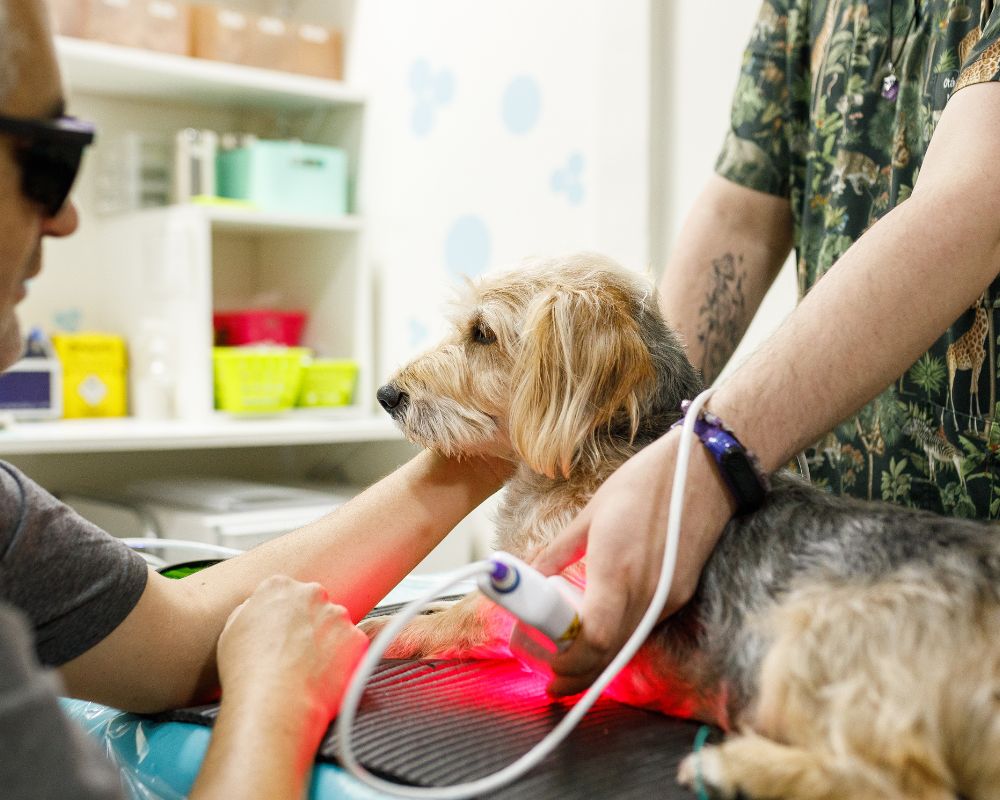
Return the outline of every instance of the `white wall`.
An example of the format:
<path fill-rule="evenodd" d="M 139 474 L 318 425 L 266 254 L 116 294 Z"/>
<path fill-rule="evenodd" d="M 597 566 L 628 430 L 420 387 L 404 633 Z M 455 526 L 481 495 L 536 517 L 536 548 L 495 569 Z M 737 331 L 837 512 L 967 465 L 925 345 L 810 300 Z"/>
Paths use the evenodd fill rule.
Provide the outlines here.
<path fill-rule="evenodd" d="M 352 10 L 349 80 L 369 93 L 360 195 L 367 223 L 369 254 L 379 282 L 376 309 L 377 369 L 386 374 L 442 332 L 441 309 L 459 273 L 474 274 L 513 263 L 527 256 L 593 247 L 635 269 L 660 268 L 690 206 L 712 169 L 725 131 L 744 46 L 759 6 L 755 0 L 629 0 L 628 4 L 609 0 L 429 0 L 415 5 L 386 0 L 359 0 Z M 795 305 L 794 271 L 786 266 L 764 303 L 733 363 L 763 339 Z M 560 189 L 556 173 L 570 174 Z"/>
<path fill-rule="evenodd" d="M 649 260 L 649 70 L 648 1 L 613 3 L 608 0 L 509 0 L 490 2 L 448 0 L 402 3 L 391 0 L 361 0 L 354 15 L 349 76 L 370 98 L 365 125 L 360 200 L 366 221 L 369 255 L 379 280 L 377 308 L 379 367 L 384 374 L 441 335 L 443 304 L 461 274 L 475 275 L 531 257 L 582 249 L 599 249 L 631 267 L 645 269 Z"/>
<path fill-rule="evenodd" d="M 709 4 L 701 0 L 666 0 L 668 11 L 659 21 L 670 41 L 669 54 L 664 58 L 666 102 L 660 110 L 666 155 L 665 208 L 660 208 L 666 231 L 665 248 L 676 238 L 686 214 L 712 171 L 725 132 L 728 128 L 731 97 L 737 81 L 743 52 L 759 8 L 757 0 L 717 0 Z M 790 258 L 773 285 L 730 364 L 735 365 L 777 327 L 795 304 L 797 290 L 793 262 Z"/>

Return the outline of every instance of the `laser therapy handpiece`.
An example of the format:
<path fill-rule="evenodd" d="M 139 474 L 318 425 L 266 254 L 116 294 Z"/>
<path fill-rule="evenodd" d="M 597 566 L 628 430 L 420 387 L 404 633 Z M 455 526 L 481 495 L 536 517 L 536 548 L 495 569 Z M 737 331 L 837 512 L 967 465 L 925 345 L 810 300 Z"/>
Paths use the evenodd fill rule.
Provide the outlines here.
<path fill-rule="evenodd" d="M 490 558 L 491 571 L 479 577 L 478 584 L 481 591 L 520 620 L 543 634 L 561 651 L 570 645 L 579 632 L 581 623 L 577 607 L 581 595 L 578 589 L 561 576 L 546 577 L 516 557 L 499 551 Z"/>

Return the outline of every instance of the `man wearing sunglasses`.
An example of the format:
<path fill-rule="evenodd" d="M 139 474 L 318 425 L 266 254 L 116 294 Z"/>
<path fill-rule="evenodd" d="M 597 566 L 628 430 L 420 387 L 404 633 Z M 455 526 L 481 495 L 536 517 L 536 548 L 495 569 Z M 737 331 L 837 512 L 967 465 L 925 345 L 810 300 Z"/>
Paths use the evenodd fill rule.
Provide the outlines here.
<path fill-rule="evenodd" d="M 206 701 L 223 689 L 222 709 L 191 797 L 301 798 L 313 754 L 338 704 L 347 676 L 364 648 L 365 637 L 352 625 L 414 567 L 472 509 L 500 488 L 510 466 L 491 459 L 458 464 L 429 453 L 423 453 L 339 510 L 309 526 L 181 581 L 170 581 L 148 569 L 138 555 L 61 504 L 11 465 L 0 462 L 0 791 L 4 798 L 92 798 L 120 796 L 118 777 L 59 712 L 57 692 L 137 712 L 149 712 Z M 79 219 L 69 195 L 86 148 L 96 137 L 91 125 L 66 117 L 52 39 L 42 0 L 0 0 L 0 370 L 20 357 L 22 340 L 15 309 L 42 266 L 42 240 L 72 234 Z"/>

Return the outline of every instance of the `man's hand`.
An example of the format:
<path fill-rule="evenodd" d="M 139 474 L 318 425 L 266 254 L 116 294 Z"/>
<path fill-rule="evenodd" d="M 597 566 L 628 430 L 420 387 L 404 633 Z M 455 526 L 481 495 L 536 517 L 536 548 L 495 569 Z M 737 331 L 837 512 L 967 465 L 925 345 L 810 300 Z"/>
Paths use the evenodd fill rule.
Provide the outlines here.
<path fill-rule="evenodd" d="M 587 689 L 619 651 L 648 608 L 661 571 L 676 458 L 682 431 L 671 431 L 622 465 L 599 489 L 577 518 L 532 561 L 544 574 L 555 574 L 586 555 L 586 586 L 582 610 L 582 629 L 574 644 L 551 663 L 555 677 L 548 690 L 555 695 L 571 695 Z M 695 592 L 702 568 L 735 508 L 709 454 L 698 441 L 693 441 L 685 494 L 685 508 L 674 577 L 661 620 L 684 605 Z"/>
<path fill-rule="evenodd" d="M 300 710 L 316 717 L 323 729 L 336 714 L 347 682 L 367 646 L 367 637 L 352 624 L 345 608 L 331 603 L 325 589 L 318 583 L 301 583 L 283 575 L 266 579 L 249 598 L 232 612 L 219 639 L 218 662 L 224 702 L 241 703 L 303 701 L 306 705 Z"/>
<path fill-rule="evenodd" d="M 265 579 L 248 599 L 232 612 L 218 641 L 217 661 L 223 692 L 222 703 L 208 751 L 190 797 L 194 800 L 221 800 L 237 796 L 249 800 L 303 796 L 319 743 L 332 717 L 337 713 L 347 682 L 367 646 L 367 638 L 351 624 L 346 608 L 330 603 L 326 590 L 317 583 L 303 583 L 281 575 Z"/>

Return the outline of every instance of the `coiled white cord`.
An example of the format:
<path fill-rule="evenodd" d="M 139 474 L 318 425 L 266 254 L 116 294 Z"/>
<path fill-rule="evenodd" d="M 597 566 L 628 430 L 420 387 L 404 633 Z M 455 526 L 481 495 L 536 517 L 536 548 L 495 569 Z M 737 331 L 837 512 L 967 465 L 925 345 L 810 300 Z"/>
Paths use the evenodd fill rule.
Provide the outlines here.
<path fill-rule="evenodd" d="M 354 674 L 343 699 L 336 725 L 338 740 L 338 757 L 342 765 L 356 778 L 370 787 L 398 797 L 443 800 L 461 800 L 494 791 L 514 781 L 536 766 L 563 741 L 597 700 L 604 690 L 633 657 L 657 623 L 668 596 L 675 570 L 686 482 L 695 422 L 713 390 L 709 387 L 691 402 L 682 428 L 685 433 L 679 447 L 671 495 L 664 555 L 658 582 L 649 606 L 632 635 L 594 683 L 559 723 L 534 747 L 507 767 L 477 780 L 445 787 L 409 787 L 382 779 L 369 772 L 359 763 L 351 749 L 350 739 L 359 704 L 366 685 L 387 647 L 404 626 L 420 612 L 424 606 L 460 582 L 492 570 L 492 562 L 482 561 L 468 565 L 408 604 L 375 638 Z"/>

